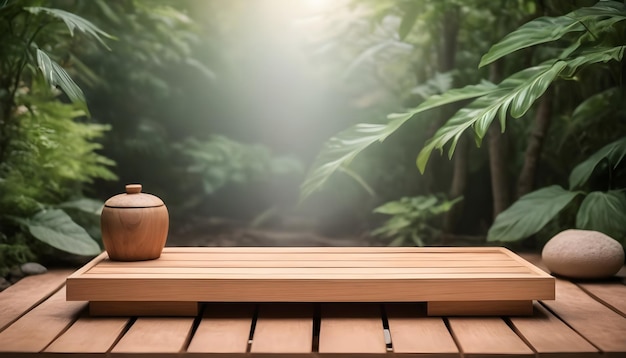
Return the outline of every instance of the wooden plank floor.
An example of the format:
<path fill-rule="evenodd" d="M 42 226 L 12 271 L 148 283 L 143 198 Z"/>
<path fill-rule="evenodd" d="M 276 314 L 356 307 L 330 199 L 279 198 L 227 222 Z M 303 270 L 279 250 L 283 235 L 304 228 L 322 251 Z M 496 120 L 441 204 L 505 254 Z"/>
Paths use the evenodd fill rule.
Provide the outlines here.
<path fill-rule="evenodd" d="M 477 358 L 481 357 L 612 358 L 626 358 L 626 288 L 623 269 L 621 278 L 599 282 L 574 282 L 556 279 L 556 300 L 535 301 L 533 315 L 525 317 L 426 317 L 423 303 L 243 303 L 237 304 L 203 303 L 197 317 L 91 317 L 86 314 L 87 302 L 65 300 L 65 278 L 70 271 L 53 271 L 43 275 L 28 277 L 0 294 L 0 357 L 226 357 L 441 357 Z M 536 255 L 525 257 L 540 266 Z"/>

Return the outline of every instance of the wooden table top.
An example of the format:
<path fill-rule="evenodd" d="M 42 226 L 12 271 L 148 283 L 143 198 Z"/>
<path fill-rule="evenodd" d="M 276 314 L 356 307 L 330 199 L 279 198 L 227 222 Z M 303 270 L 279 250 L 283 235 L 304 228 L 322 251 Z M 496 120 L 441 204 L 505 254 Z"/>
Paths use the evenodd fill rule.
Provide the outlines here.
<path fill-rule="evenodd" d="M 160 259 L 130 262 L 112 261 L 104 252 L 69 277 L 66 284 L 67 299 L 73 301 L 90 301 L 90 314 L 95 315 L 181 316 L 198 314 L 198 302 L 316 302 L 320 303 L 359 302 L 381 303 L 426 302 L 428 314 L 432 316 L 459 315 L 510 315 L 533 314 L 532 300 L 554 300 L 555 292 L 554 278 L 509 250 L 499 247 L 468 248 L 464 247 L 266 247 L 177 247 L 164 249 Z"/>
<path fill-rule="evenodd" d="M 229 357 L 239 356 L 288 357 L 296 356 L 411 357 L 593 357 L 626 358 L 626 287 L 623 269 L 619 279 L 592 282 L 574 282 L 556 279 L 556 300 L 534 301 L 534 315 L 525 317 L 425 317 L 423 303 L 242 303 L 238 304 L 204 303 L 197 317 L 91 317 L 86 313 L 87 301 L 66 301 L 65 279 L 73 272 L 69 270 L 54 270 L 42 275 L 28 277 L 0 293 L 0 357 L 99 357 L 182 357 L 207 355 Z M 525 258 L 541 267 L 536 255 Z"/>

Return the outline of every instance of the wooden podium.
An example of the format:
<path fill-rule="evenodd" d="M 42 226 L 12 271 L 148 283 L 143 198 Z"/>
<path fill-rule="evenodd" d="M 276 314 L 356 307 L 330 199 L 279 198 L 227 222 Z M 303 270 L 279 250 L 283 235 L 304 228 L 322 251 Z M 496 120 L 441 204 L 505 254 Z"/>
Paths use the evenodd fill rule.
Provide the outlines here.
<path fill-rule="evenodd" d="M 165 248 L 160 258 L 155 260 L 130 262 L 111 261 L 105 252 L 67 278 L 67 301 L 90 301 L 90 314 L 109 316 L 196 316 L 200 302 L 427 302 L 427 311 L 429 316 L 468 315 L 532 315 L 532 300 L 551 300 L 555 298 L 555 282 L 554 278 L 507 249 L 497 247 L 485 248 L 332 247 L 285 248 L 249 247 L 213 248 L 181 247 Z"/>

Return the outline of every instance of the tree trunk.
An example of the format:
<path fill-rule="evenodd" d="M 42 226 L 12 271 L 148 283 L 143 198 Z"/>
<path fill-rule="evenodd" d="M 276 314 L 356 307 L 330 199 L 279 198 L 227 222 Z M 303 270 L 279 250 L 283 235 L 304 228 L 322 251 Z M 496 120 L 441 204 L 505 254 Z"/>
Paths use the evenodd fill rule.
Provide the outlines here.
<path fill-rule="evenodd" d="M 438 50 L 438 57 L 439 61 L 438 66 L 438 71 L 441 73 L 445 73 L 451 71 L 455 68 L 456 51 L 458 39 L 459 25 L 459 10 L 457 6 L 445 12 L 442 22 L 443 30 L 443 41 Z M 431 124 L 428 130 L 428 137 L 432 137 L 435 133 L 447 120 L 451 114 L 455 113 L 458 108 L 455 108 L 455 111 L 450 111 L 454 104 L 446 106 L 441 112 L 441 115 Z"/>
<path fill-rule="evenodd" d="M 490 173 L 492 194 L 493 212 L 493 218 L 509 207 L 511 203 L 511 195 L 509 185 L 509 177 L 507 169 L 508 157 L 509 157 L 508 148 L 508 138 L 507 134 L 501 132 L 501 126 L 498 121 L 494 121 L 488 132 L 489 158 Z"/>
<path fill-rule="evenodd" d="M 459 15 L 459 8 L 455 6 L 446 12 L 443 19 L 443 42 L 441 47 L 439 68 L 440 72 L 447 72 L 453 70 L 455 66 L 459 27 L 460 16 Z M 467 182 L 468 156 L 468 141 L 462 136 L 457 144 L 453 159 L 453 177 L 448 195 L 450 199 L 462 196 L 465 190 Z M 452 207 L 445 215 L 443 225 L 443 232 L 450 233 L 454 231 L 458 217 L 462 214 L 463 210 L 462 202 Z M 438 128 L 458 110 L 460 105 L 457 103 L 445 107 L 442 111 L 442 121 L 439 123 Z M 442 238 L 442 244 L 446 243 Z"/>
<path fill-rule="evenodd" d="M 508 147 L 508 135 L 501 132 L 501 126 L 497 118 L 488 129 L 488 140 L 489 160 L 493 207 L 493 218 L 506 209 L 510 204 L 511 199 L 507 166 L 509 154 Z M 492 64 L 490 68 L 490 81 L 497 84 L 502 78 L 503 60 L 499 60 Z"/>
<path fill-rule="evenodd" d="M 456 52 L 458 41 L 458 34 L 460 26 L 460 10 L 458 6 L 453 5 L 445 12 L 441 21 L 442 30 L 441 41 L 437 49 L 437 55 L 438 63 L 437 70 L 441 73 L 451 72 L 455 67 Z M 443 190 L 437 187 L 444 173 L 442 161 L 432 159 L 429 164 L 430 168 L 423 179 L 424 188 L 428 192 Z M 429 126 L 426 134 L 427 138 L 432 138 L 438 129 L 443 126 L 448 119 L 460 108 L 457 103 L 444 106 L 440 109 L 438 115 Z"/>
<path fill-rule="evenodd" d="M 454 199 L 463 195 L 465 191 L 467 183 L 469 148 L 469 142 L 465 136 L 461 136 L 457 144 L 453 159 L 453 177 L 450 189 L 448 195 L 449 199 Z M 458 218 L 462 215 L 464 207 L 463 200 L 452 207 L 445 215 L 443 225 L 443 229 L 445 233 L 453 233 L 455 229 Z"/>
<path fill-rule="evenodd" d="M 529 137 L 524 159 L 524 164 L 518 180 L 517 193 L 518 198 L 530 192 L 534 189 L 534 184 L 537 168 L 541 153 L 545 137 L 551 122 L 552 90 L 549 88 L 544 94 L 540 101 L 536 115 L 533 129 Z"/>
<path fill-rule="evenodd" d="M 446 11 L 443 18 L 443 42 L 439 54 L 439 71 L 443 73 L 451 71 L 455 68 L 456 53 L 459 29 L 459 21 L 460 19 L 458 6 L 454 6 Z"/>

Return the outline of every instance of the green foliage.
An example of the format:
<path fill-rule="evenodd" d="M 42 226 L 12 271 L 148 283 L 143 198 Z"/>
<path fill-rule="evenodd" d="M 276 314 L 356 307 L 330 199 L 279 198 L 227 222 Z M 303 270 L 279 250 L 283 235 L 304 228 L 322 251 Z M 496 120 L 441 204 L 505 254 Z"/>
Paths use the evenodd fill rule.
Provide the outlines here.
<path fill-rule="evenodd" d="M 457 203 L 462 200 L 462 196 L 453 200 L 447 200 L 435 195 L 427 195 L 429 196 L 404 197 L 399 200 L 386 203 L 374 209 L 374 213 L 389 215 L 392 217 L 382 225 L 371 233 L 386 239 L 393 239 L 388 245 L 393 246 L 411 245 L 424 246 L 433 243 L 440 231 L 433 224 L 433 220 L 447 212 Z"/>
<path fill-rule="evenodd" d="M 452 140 L 447 156 L 452 157 L 458 141 L 461 136 L 467 129 L 472 128 L 477 145 L 480 145 L 488 129 L 496 115 L 499 116 L 501 128 L 505 130 L 507 114 L 510 108 L 510 115 L 514 118 L 521 118 L 543 94 L 547 89 L 557 78 L 572 79 L 581 67 L 597 63 L 622 60 L 625 46 L 621 45 L 618 46 L 595 46 L 584 49 L 563 60 L 553 59 L 545 62 L 541 65 L 528 68 L 510 76 L 499 84 L 494 92 L 485 94 L 460 110 L 441 127 L 427 143 L 418 155 L 417 164 L 420 170 L 424 171 L 429 157 L 434 149 L 441 149 Z"/>
<path fill-rule="evenodd" d="M 74 36 L 74 30 L 76 29 L 94 38 L 102 45 L 108 49 L 109 48 L 102 38 L 114 39 L 115 38 L 103 31 L 86 19 L 75 14 L 59 9 L 43 7 L 24 7 L 25 10 L 33 14 L 45 13 L 46 14 L 63 21 L 67 27 L 71 37 Z"/>
<path fill-rule="evenodd" d="M 526 238 L 538 232 L 577 196 L 581 192 L 570 192 L 557 185 L 553 185 L 545 188 L 540 189 L 525 195 L 519 199 L 510 207 L 498 215 L 488 232 L 488 241 L 499 241 L 504 242 L 517 241 L 521 239 Z"/>
<path fill-rule="evenodd" d="M 599 1 L 595 6 L 576 10 L 564 16 L 556 17 L 541 17 L 525 24 L 509 34 L 493 46 L 482 58 L 479 67 L 484 66 L 521 49 L 558 40 L 567 34 L 573 32 L 583 32 L 579 38 L 565 54 L 576 49 L 585 40 L 625 19 L 624 6 L 617 1 Z"/>
<path fill-rule="evenodd" d="M 52 86 L 59 86 L 67 95 L 72 102 L 84 104 L 85 102 L 85 98 L 82 91 L 62 67 L 55 62 L 51 60 L 45 52 L 39 49 L 36 50 L 37 63 L 39 68 L 43 74 L 46 81 Z"/>
<path fill-rule="evenodd" d="M 626 90 L 618 87 L 612 87 L 605 90 L 601 90 L 578 103 L 570 116 L 564 116 L 563 127 L 558 129 L 561 134 L 559 142 L 558 151 L 566 148 L 569 143 L 575 143 L 582 140 L 593 143 L 598 142 L 602 143 L 606 142 L 606 138 L 612 137 L 606 134 L 623 132 L 620 124 L 620 119 L 626 115 L 626 107 L 623 105 L 626 101 Z"/>
<path fill-rule="evenodd" d="M 566 63 L 558 60 L 556 63 L 537 66 L 521 71 L 502 81 L 493 92 L 483 95 L 460 110 L 442 126 L 426 144 L 419 154 L 417 160 L 417 165 L 421 172 L 424 172 L 428 159 L 434 149 L 442 150 L 447 143 L 452 141 L 448 153 L 450 159 L 462 134 L 469 128 L 473 128 L 476 144 L 480 145 L 488 129 L 496 115 L 498 114 L 503 131 L 506 126 L 506 118 L 510 107 L 511 116 L 518 118 L 524 115 L 530 108 L 536 99 L 542 95 L 560 71 L 566 67 Z M 441 97 L 447 97 L 446 93 Z"/>
<path fill-rule="evenodd" d="M 88 216 L 97 217 L 94 213 L 96 205 L 87 199 L 77 199 L 71 202 L 62 203 L 66 198 L 75 197 L 82 183 L 89 183 L 95 178 L 112 179 L 116 178 L 106 167 L 113 164 L 110 160 L 96 153 L 101 144 L 93 142 L 107 130 L 107 126 L 82 122 L 75 119 L 84 113 L 71 104 L 64 104 L 55 100 L 50 96 L 46 96 L 34 87 L 31 94 L 23 94 L 17 98 L 21 111 L 17 117 L 19 125 L 13 131 L 13 137 L 8 147 L 4 162 L 0 163 L 0 210 L 2 214 L 0 221 L 5 221 L 5 228 L 11 237 L 19 234 L 19 228 L 26 230 L 32 237 L 61 250 L 80 255 L 94 255 L 100 252 L 100 248 L 90 235 L 61 209 L 45 209 L 60 203 L 59 207 L 69 211 L 78 208 L 92 212 Z M 83 220 L 81 224 L 89 228 L 94 238 L 99 237 L 99 224 L 92 219 L 87 226 L 88 221 Z M 20 223 L 16 228 L 12 223 Z"/>
<path fill-rule="evenodd" d="M 8 239 L 0 233 L 0 277 L 3 277 L 7 275 L 11 267 L 33 260 L 35 257 L 28 245 L 23 242 L 26 241 L 22 238 L 14 240 L 10 243 L 6 243 Z"/>
<path fill-rule="evenodd" d="M 425 145 L 417 156 L 417 166 L 423 173 L 433 150 L 437 149 L 441 151 L 449 144 L 448 157 L 453 155 L 457 142 L 466 130 L 472 129 L 477 146 L 480 144 L 493 120 L 498 115 L 503 132 L 508 114 L 515 118 L 522 118 L 552 83 L 559 79 L 572 80 L 585 67 L 600 63 L 622 61 L 625 45 L 620 34 L 622 27 L 615 25 L 626 19 L 626 10 L 623 4 L 613 1 L 601 1 L 592 7 L 579 9 L 561 17 L 542 17 L 531 21 L 516 30 L 494 45 L 484 56 L 480 65 L 483 66 L 526 47 L 561 40 L 565 35 L 578 34 L 569 40 L 570 47 L 556 49 L 558 55 L 543 62 L 539 65 L 524 69 L 508 77 L 497 85 L 484 81 L 479 84 L 450 90 L 440 95 L 431 96 L 418 106 L 405 112 L 391 115 L 386 125 L 376 125 L 377 137 L 368 131 L 358 130 L 370 126 L 360 124 L 330 140 L 321 152 L 302 188 L 302 197 L 306 197 L 319 187 L 339 168 L 375 141 L 385 138 L 395 131 L 406 121 L 425 111 L 448 104 L 475 98 L 472 102 L 457 111 L 434 135 Z"/>
<path fill-rule="evenodd" d="M 201 180 L 205 194 L 212 194 L 230 183 L 242 184 L 265 179 L 275 175 L 282 175 L 292 173 L 298 173 L 302 171 L 301 163 L 289 156 L 274 156 L 267 147 L 260 145 L 246 145 L 225 137 L 216 135 L 205 141 L 201 141 L 191 137 L 176 146 L 189 162 L 184 171 L 189 174 Z"/>
<path fill-rule="evenodd" d="M 217 96 L 210 92 L 215 75 L 196 54 L 210 47 L 209 42 L 214 35 L 200 37 L 200 27 L 188 14 L 189 2 L 172 3 L 168 1 L 151 2 L 128 0 L 115 1 L 95 0 L 90 2 L 59 3 L 69 10 L 89 19 L 115 37 L 116 41 L 106 41 L 112 49 L 103 56 L 100 46 L 86 44 L 75 49 L 76 58 L 71 58 L 70 63 L 76 71 L 70 73 L 83 88 L 89 100 L 91 114 L 100 122 L 110 124 L 112 129 L 102 138 L 103 149 L 101 153 L 117 162 L 116 172 L 119 182 L 98 182 L 94 189 L 97 196 L 104 197 L 119 191 L 121 183 L 140 182 L 147 188 L 175 207 L 178 200 L 186 202 L 187 189 L 197 181 L 196 177 L 188 176 L 180 177 L 179 165 L 188 159 L 172 145 L 190 136 L 207 136 L 206 125 L 212 118 L 210 105 L 198 110 L 193 100 L 200 97 L 203 106 Z M 209 23 L 216 15 L 208 13 L 201 16 Z"/>
<path fill-rule="evenodd" d="M 620 223 L 626 218 L 626 201 L 623 190 L 610 190 L 621 185 L 618 181 L 623 174 L 622 160 L 626 154 L 626 138 L 622 138 L 604 146 L 575 167 L 569 174 L 569 191 L 557 186 L 540 189 L 521 198 L 512 206 L 497 217 L 489 232 L 488 241 L 511 241 L 520 240 L 539 232 L 547 223 L 555 220 L 561 210 L 579 194 L 585 195 L 584 199 L 576 204 L 576 228 L 602 231 L 620 241 L 626 238 L 626 231 Z M 519 28 L 493 47 L 483 58 L 482 64 L 486 64 L 522 48 L 563 38 L 572 32 L 578 32 L 577 36 L 568 37 L 569 46 L 560 50 L 559 59 L 568 64 L 559 74 L 559 78 L 581 80 L 578 76 L 582 68 L 603 63 L 615 63 L 623 60 L 624 52 L 623 22 L 626 18 L 626 8 L 624 4 L 612 1 L 601 1 L 592 7 L 579 9 L 559 18 L 541 18 Z M 618 118 L 623 112 L 624 90 L 617 87 L 606 88 L 590 96 L 576 107 L 571 116 L 571 121 L 563 137 L 562 146 L 575 130 L 584 130 L 611 118 Z M 542 37 L 547 41 L 539 41 Z"/>
<path fill-rule="evenodd" d="M 449 90 L 450 97 L 443 97 L 439 95 L 430 96 L 427 100 L 414 111 L 407 113 L 395 113 L 387 115 L 388 123 L 376 124 L 359 123 L 350 128 L 339 133 L 328 140 L 316 158 L 301 187 L 300 202 L 305 199 L 323 186 L 326 181 L 337 171 L 347 167 L 356 156 L 374 143 L 383 141 L 390 135 L 396 131 L 407 121 L 420 113 L 444 104 L 478 96 L 482 93 L 492 92 L 495 86 L 487 81 L 480 84 L 459 90 Z M 416 91 L 422 93 L 430 93 L 434 90 L 446 90 L 449 82 L 442 78 L 442 74 L 436 74 L 432 80 L 427 82 Z"/>
<path fill-rule="evenodd" d="M 510 170 L 519 169 L 530 125 L 513 119 L 530 117 L 535 114 L 537 101 L 546 97 L 547 112 L 553 124 L 549 129 L 550 140 L 545 140 L 542 159 L 553 159 L 551 164 L 538 163 L 537 169 L 544 176 L 536 178 L 540 185 L 565 182 L 563 176 L 569 174 L 569 191 L 557 185 L 549 186 L 521 197 L 514 205 L 498 216 L 488 233 L 489 241 L 515 241 L 537 234 L 547 225 L 562 225 L 562 218 L 570 225 L 602 231 L 620 240 L 626 237 L 625 230 L 618 227 L 626 214 L 623 201 L 626 176 L 622 159 L 626 154 L 626 146 L 623 138 L 605 146 L 593 154 L 589 154 L 622 134 L 625 92 L 622 88 L 626 22 L 626 5 L 617 1 L 599 1 L 595 5 L 571 10 L 576 4 L 563 5 L 554 3 L 515 2 L 520 7 L 527 8 L 530 21 L 505 36 L 484 52 L 477 70 L 462 68 L 459 62 L 471 57 L 472 48 L 463 50 L 462 40 L 469 39 L 466 32 L 459 31 L 456 57 L 455 88 L 426 96 L 421 93 L 425 86 L 417 86 L 413 94 L 420 96 L 408 110 L 388 116 L 384 124 L 358 124 L 330 139 L 320 153 L 302 186 L 301 195 L 304 199 L 323 185 L 333 173 L 344 168 L 370 145 L 406 128 L 405 123 L 424 121 L 436 116 L 435 109 L 440 109 L 447 120 L 423 146 L 417 157 L 416 165 L 423 174 L 433 150 L 447 150 L 448 158 L 452 157 L 460 138 L 470 133 L 479 147 L 494 120 L 498 118 L 501 129 L 515 132 L 506 140 L 513 142 L 509 156 Z M 383 1 L 372 8 L 385 15 L 375 17 L 380 21 L 389 13 L 401 15 L 396 23 L 397 37 L 413 44 L 418 48 L 427 48 L 423 28 L 423 15 L 419 10 L 435 9 L 435 13 L 448 15 L 458 11 L 467 16 L 459 24 L 462 28 L 471 22 L 476 10 L 464 12 L 467 7 L 449 1 L 446 5 L 405 1 L 394 4 Z M 497 84 L 484 80 L 477 84 L 465 86 L 458 80 L 472 72 L 486 77 L 485 65 L 491 65 L 490 78 L 505 78 Z M 398 217 L 388 223 L 388 232 L 409 227 L 407 218 Z M 507 26 L 503 10 L 494 21 L 495 36 L 499 36 Z M 382 57 L 387 50 L 382 41 L 370 50 Z M 480 165 L 471 157 L 468 171 L 477 170 Z M 412 75 L 422 76 L 421 61 Z M 423 55 L 424 62 L 430 64 L 435 55 Z M 438 165 L 436 175 L 448 174 Z M 550 87 L 550 97 L 543 96 Z M 544 14 L 562 15 L 537 17 Z M 454 109 L 448 105 L 457 103 Z"/>
<path fill-rule="evenodd" d="M 87 111 L 84 94 L 68 73 L 68 61 L 58 61 L 59 55 L 73 57 L 71 51 L 76 30 L 101 43 L 110 36 L 82 17 L 59 9 L 24 5 L 36 5 L 38 1 L 9 1 L 0 6 L 0 41 L 4 45 L 0 56 L 0 238 L 0 257 L 0 271 L 7 267 L 33 258 L 51 246 L 69 252 L 82 255 L 94 255 L 100 252 L 100 245 L 59 206 L 70 199 L 79 200 L 64 205 L 68 211 L 87 200 L 81 199 L 84 186 L 96 179 L 110 180 L 117 177 L 108 169 L 114 163 L 97 152 L 103 147 L 97 142 L 111 126 L 94 123 L 85 118 Z M 62 97 L 63 92 L 70 102 Z"/>
<path fill-rule="evenodd" d="M 416 21 L 417 21 L 420 10 L 422 10 L 417 2 L 407 2 L 404 4 L 407 8 L 403 16 L 398 30 L 398 34 L 401 40 L 404 40 L 414 26 Z"/>
<path fill-rule="evenodd" d="M 569 178 L 569 185 L 570 189 L 574 189 L 582 187 L 594 173 L 597 169 L 605 171 L 612 171 L 618 168 L 618 167 L 626 155 L 626 137 L 625 137 L 614 142 L 608 144 L 596 152 L 586 160 L 577 165 L 571 172 Z"/>
<path fill-rule="evenodd" d="M 83 109 L 87 110 L 84 94 L 80 88 L 73 80 L 61 65 L 50 59 L 48 55 L 34 44 L 29 45 L 35 48 L 36 54 L 37 66 L 43 75 L 46 82 L 53 86 L 59 86 L 66 94 L 71 101 L 75 103 L 81 104 Z M 42 15 L 54 18 L 63 21 L 67 27 L 70 36 L 74 36 L 74 30 L 77 29 L 87 35 L 91 36 L 107 48 L 108 48 L 102 37 L 112 39 L 113 37 L 103 31 L 87 20 L 77 15 L 63 10 L 44 7 L 25 7 L 24 10 L 35 15 Z M 44 25 L 50 21 L 43 20 Z M 37 31 L 45 29 L 40 26 Z"/>
<path fill-rule="evenodd" d="M 87 198 L 81 198 L 74 200 L 70 201 L 59 204 L 58 207 L 64 209 L 72 209 L 87 213 L 96 216 L 100 216 L 103 208 L 103 203 L 100 201 Z"/>
<path fill-rule="evenodd" d="M 418 85 L 414 87 L 410 90 L 411 94 L 417 95 L 423 99 L 427 99 L 432 96 L 445 92 L 452 88 L 454 79 L 453 74 L 454 71 L 450 72 L 442 73 L 436 72 L 433 77 L 424 83 Z"/>
<path fill-rule="evenodd" d="M 618 240 L 626 237 L 626 230 L 623 223 L 626 222 L 626 196 L 623 190 L 613 190 L 605 192 L 595 191 L 588 194 L 581 204 L 576 217 L 576 227 L 582 229 L 593 230 L 600 231 Z"/>
<path fill-rule="evenodd" d="M 390 122 L 386 124 L 358 124 L 353 127 L 342 132 L 333 137 L 326 142 L 323 149 L 317 157 L 309 173 L 301 186 L 301 201 L 323 186 L 333 173 L 346 167 L 354 157 L 375 142 L 381 142 L 401 126 L 409 118 L 405 115 L 399 115 L 391 114 L 389 116 Z"/>
<path fill-rule="evenodd" d="M 102 245 L 100 223 L 100 217 L 103 206 L 103 201 L 86 198 L 79 198 L 56 205 L 55 207 L 62 210 L 67 213 L 74 222 L 87 231 L 90 237 L 94 239 L 101 247 Z"/>
<path fill-rule="evenodd" d="M 42 211 L 27 219 L 18 219 L 19 223 L 26 226 L 33 237 L 60 250 L 79 255 L 89 256 L 99 254 L 101 250 L 97 242 L 95 242 L 83 228 L 75 223 L 63 210 L 56 209 Z"/>
<path fill-rule="evenodd" d="M 617 190 L 591 191 L 574 191 L 574 189 L 583 187 L 596 177 L 606 177 L 607 172 L 613 172 L 605 188 L 610 189 L 614 184 L 611 180 L 624 171 L 624 167 L 619 165 L 625 154 L 624 148 L 626 141 L 626 137 L 605 146 L 574 168 L 570 175 L 570 191 L 556 185 L 537 190 L 523 196 L 510 207 L 497 216 L 488 233 L 488 241 L 518 241 L 534 235 L 549 223 L 557 218 L 558 214 L 579 195 L 585 196 L 581 203 L 576 203 L 577 207 L 575 224 L 576 228 L 600 231 L 612 237 L 626 245 L 626 229 L 623 224 L 626 219 L 626 196 L 623 189 Z M 600 170 L 599 163 L 605 163 Z"/>
<path fill-rule="evenodd" d="M 21 1 L 15 1 L 1 9 L 0 18 L 9 23 L 8 31 L 3 34 L 3 40 L 13 44 L 21 43 L 22 49 L 13 47 L 10 52 L 3 55 L 4 59 L 15 73 L 2 73 L 3 77 L 12 74 L 20 80 L 24 70 L 38 68 L 46 81 L 52 86 L 59 86 L 67 95 L 71 101 L 79 104 L 86 110 L 85 99 L 81 89 L 76 84 L 61 65 L 54 61 L 42 50 L 43 46 L 55 41 L 62 41 L 63 34 L 56 38 L 57 31 L 47 31 L 57 20 L 63 20 L 71 37 L 76 29 L 104 44 L 103 37 L 112 38 L 107 33 L 101 30 L 84 18 L 62 10 L 44 7 L 22 7 Z M 20 83 L 2 82 L 13 87 L 8 89 L 15 92 Z"/>
<path fill-rule="evenodd" d="M 73 105 L 58 102 L 51 96 L 34 86 L 31 94 L 24 94 L 17 98 L 21 113 L 16 118 L 19 125 L 14 128 L 12 140 L 8 147 L 4 162 L 0 164 L 3 180 L 0 184 L 1 191 L 0 202 L 7 207 L 14 206 L 23 213 L 30 214 L 39 208 L 39 203 L 58 203 L 73 195 L 77 183 L 90 183 L 94 178 L 115 179 L 115 175 L 107 169 L 114 163 L 95 152 L 101 148 L 100 144 L 94 141 L 103 135 L 109 126 L 78 121 L 77 118 L 84 114 Z M 25 207 L 19 203 L 31 204 Z"/>

